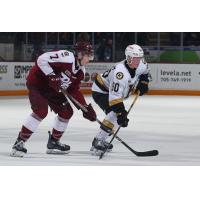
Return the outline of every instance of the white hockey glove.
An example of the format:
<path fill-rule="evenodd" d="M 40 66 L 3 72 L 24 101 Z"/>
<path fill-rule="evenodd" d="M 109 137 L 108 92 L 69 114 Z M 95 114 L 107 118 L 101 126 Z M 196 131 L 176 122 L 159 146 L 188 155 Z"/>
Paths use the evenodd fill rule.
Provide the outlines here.
<path fill-rule="evenodd" d="M 72 82 L 71 83 L 70 79 L 65 73 L 61 72 L 61 78 L 60 76 L 61 84 L 61 88 L 65 90 L 69 87 Z"/>

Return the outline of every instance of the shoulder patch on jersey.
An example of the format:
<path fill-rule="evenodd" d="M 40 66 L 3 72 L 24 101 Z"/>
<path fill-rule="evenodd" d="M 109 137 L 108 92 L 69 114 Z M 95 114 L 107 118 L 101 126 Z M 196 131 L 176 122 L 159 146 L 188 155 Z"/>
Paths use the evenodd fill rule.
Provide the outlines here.
<path fill-rule="evenodd" d="M 124 77 L 124 74 L 121 72 L 119 72 L 116 74 L 116 78 L 120 80 Z"/>

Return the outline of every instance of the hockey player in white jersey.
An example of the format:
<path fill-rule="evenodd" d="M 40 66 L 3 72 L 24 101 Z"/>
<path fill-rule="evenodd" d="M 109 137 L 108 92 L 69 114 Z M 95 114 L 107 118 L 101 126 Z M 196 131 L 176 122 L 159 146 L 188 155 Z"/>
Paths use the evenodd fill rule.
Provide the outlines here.
<path fill-rule="evenodd" d="M 148 92 L 149 75 L 149 71 L 148 66 L 144 59 L 144 53 L 141 47 L 135 44 L 127 46 L 125 53 L 126 59 L 112 67 L 111 69 L 106 71 L 102 74 L 97 74 L 97 75 L 92 87 L 92 95 L 94 100 L 99 106 L 106 114 L 106 118 L 102 121 L 104 126 L 100 126 L 96 136 L 93 140 L 91 150 L 92 154 L 96 155 L 100 155 L 101 152 L 104 151 L 108 144 L 106 141 L 109 135 L 106 129 L 115 130 L 117 126 L 126 127 L 128 126 L 129 119 L 127 117 L 127 112 L 124 105 L 123 100 L 129 97 L 129 96 L 135 87 L 137 92 L 138 90 L 141 95 Z M 108 151 L 111 151 L 113 147 L 112 143 L 108 148 Z"/>

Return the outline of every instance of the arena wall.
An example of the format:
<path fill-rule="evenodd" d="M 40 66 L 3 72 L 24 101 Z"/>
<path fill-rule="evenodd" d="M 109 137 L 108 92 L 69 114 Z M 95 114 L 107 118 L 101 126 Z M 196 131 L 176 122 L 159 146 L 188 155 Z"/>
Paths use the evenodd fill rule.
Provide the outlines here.
<path fill-rule="evenodd" d="M 149 64 L 151 74 L 150 89 L 148 93 L 150 95 L 200 95 L 200 64 L 181 64 L 153 63 Z M 26 78 L 30 69 L 35 64 L 32 62 L 0 62 L 0 96 L 10 96 L 27 95 L 28 92 L 26 88 Z M 86 94 L 90 94 L 91 90 L 90 89 L 96 73 L 101 73 L 115 65 L 112 63 L 90 63 L 86 68 L 86 75 L 84 80 L 81 85 L 81 90 Z"/>

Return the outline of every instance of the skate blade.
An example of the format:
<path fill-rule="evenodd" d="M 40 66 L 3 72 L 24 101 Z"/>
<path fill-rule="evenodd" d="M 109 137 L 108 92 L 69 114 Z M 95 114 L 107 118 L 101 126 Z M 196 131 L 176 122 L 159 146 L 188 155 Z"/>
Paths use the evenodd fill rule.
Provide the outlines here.
<path fill-rule="evenodd" d="M 13 149 L 11 153 L 10 154 L 11 157 L 24 157 L 25 153 L 20 151 L 18 151 L 14 149 Z"/>
<path fill-rule="evenodd" d="M 71 151 L 70 150 L 66 151 L 62 151 L 54 149 L 47 149 L 46 153 L 49 154 L 60 155 L 67 154 Z"/>

